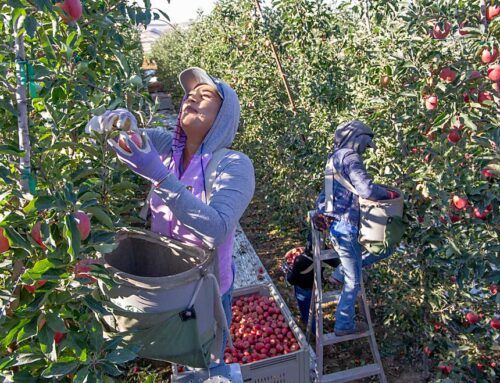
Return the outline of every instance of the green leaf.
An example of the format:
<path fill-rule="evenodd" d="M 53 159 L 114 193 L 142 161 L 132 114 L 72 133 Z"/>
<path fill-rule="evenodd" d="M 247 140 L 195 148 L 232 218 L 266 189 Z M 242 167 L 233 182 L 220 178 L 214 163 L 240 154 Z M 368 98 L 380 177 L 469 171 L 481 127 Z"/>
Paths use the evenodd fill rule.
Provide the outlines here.
<path fill-rule="evenodd" d="M 106 350 L 110 351 L 116 349 L 120 344 L 123 340 L 123 337 L 121 336 L 116 336 L 111 339 L 106 341 L 104 348 L 104 350 Z"/>
<path fill-rule="evenodd" d="M 471 120 L 467 114 L 462 114 L 461 117 L 462 117 L 464 121 L 464 125 L 470 128 L 475 131 L 478 129 L 476 124 Z"/>
<path fill-rule="evenodd" d="M 64 220 L 65 224 L 64 230 L 64 234 L 68 242 L 68 252 L 71 256 L 73 261 L 76 259 L 80 251 L 80 243 L 81 239 L 80 234 L 78 230 L 76 221 L 73 215 L 74 214 L 70 214 L 65 216 Z"/>
<path fill-rule="evenodd" d="M 111 219 L 108 214 L 105 213 L 101 208 L 97 207 L 90 207 L 85 210 L 90 213 L 91 213 L 93 217 L 94 217 L 105 226 L 110 229 L 112 230 L 114 229 L 114 225 Z"/>
<path fill-rule="evenodd" d="M 63 377 L 68 374 L 74 371 L 78 366 L 78 362 L 70 362 L 66 363 L 54 363 L 52 364 L 42 372 L 41 376 L 45 378 L 56 378 Z"/>
<path fill-rule="evenodd" d="M 78 198 L 79 201 L 84 202 L 92 199 L 96 199 L 98 200 L 102 197 L 101 196 L 99 193 L 91 191 L 88 191 L 86 192 L 80 196 Z"/>
<path fill-rule="evenodd" d="M 85 383 L 89 374 L 89 366 L 85 366 L 83 367 L 77 371 L 73 380 L 73 383 Z"/>
<path fill-rule="evenodd" d="M 4 144 L 0 145 L 0 154 L 5 154 L 14 155 L 20 157 L 21 157 L 25 155 L 25 151 L 20 150 L 18 147 L 12 144 Z"/>
<path fill-rule="evenodd" d="M 34 16 L 29 15 L 31 16 L 27 16 L 24 21 L 24 26 L 28 35 L 32 38 L 34 37 L 36 32 L 37 26 L 37 22 Z"/>
<path fill-rule="evenodd" d="M 120 66 L 120 67 L 124 73 L 127 78 L 130 77 L 130 69 L 126 56 L 124 55 L 120 52 L 114 49 L 112 50 L 117 59 Z"/>
<path fill-rule="evenodd" d="M 50 259 L 50 260 L 46 258 L 36 262 L 34 266 L 26 271 L 22 276 L 23 281 L 37 280 L 41 279 L 42 275 L 43 275 L 53 269 L 64 267 L 64 266 L 61 262 L 54 259 Z"/>
<path fill-rule="evenodd" d="M 104 361 L 98 364 L 101 366 L 105 373 L 106 373 L 112 376 L 118 376 L 122 374 L 122 371 L 118 369 L 118 367 L 113 364 L 112 364 L 108 362 Z"/>
<path fill-rule="evenodd" d="M 85 179 L 88 178 L 93 175 L 98 175 L 98 169 L 92 168 L 81 168 L 71 174 L 71 180 L 76 183 L 78 181 L 85 178 Z"/>
<path fill-rule="evenodd" d="M 111 352 L 106 356 L 106 360 L 107 360 L 112 363 L 118 364 L 122 364 L 127 362 L 136 358 L 136 354 L 133 352 L 129 350 L 125 349 L 118 349 Z"/>
<path fill-rule="evenodd" d="M 93 348 L 95 350 L 99 350 L 102 346 L 104 341 L 103 334 L 102 326 L 99 322 L 95 321 L 92 322 L 92 327 L 87 331 L 88 333 L 90 344 Z M 89 298 L 89 296 L 87 296 L 83 299 L 87 302 L 87 298 Z"/>
<path fill-rule="evenodd" d="M 5 227 L 4 229 L 4 233 L 5 237 L 9 240 L 10 246 L 14 248 L 21 248 L 27 251 L 27 252 L 31 252 L 32 248 L 31 244 L 26 240 L 15 230 L 9 227 Z"/>
<path fill-rule="evenodd" d="M 91 199 L 86 201 L 81 204 L 80 209 L 85 210 L 92 206 L 98 205 L 98 203 L 99 203 L 97 199 Z"/>
<path fill-rule="evenodd" d="M 57 314 L 53 313 L 47 313 L 46 315 L 47 325 L 55 332 L 60 332 L 64 333 L 68 331 L 67 330 L 63 320 Z"/>
<path fill-rule="evenodd" d="M 111 315 L 111 313 L 98 301 L 92 297 L 88 295 L 83 298 L 83 301 L 90 309 L 98 314 L 103 315 Z"/>
<path fill-rule="evenodd" d="M 30 201 L 30 203 L 22 210 L 26 213 L 30 213 L 35 210 L 37 211 L 41 211 L 52 208 L 57 206 L 61 208 L 64 207 L 64 203 L 51 196 L 38 196 L 34 198 Z"/>
<path fill-rule="evenodd" d="M 15 359 L 16 359 L 14 366 L 19 366 L 33 363 L 41 360 L 44 359 L 44 355 L 37 354 L 33 353 L 24 353 L 26 354 L 21 354 L 17 355 Z"/>
<path fill-rule="evenodd" d="M 30 322 L 30 319 L 22 319 L 11 329 L 9 331 L 6 336 L 3 337 L 1 341 L 2 345 L 6 348 L 11 344 L 13 340 L 17 335 L 20 330 L 21 329 Z"/>

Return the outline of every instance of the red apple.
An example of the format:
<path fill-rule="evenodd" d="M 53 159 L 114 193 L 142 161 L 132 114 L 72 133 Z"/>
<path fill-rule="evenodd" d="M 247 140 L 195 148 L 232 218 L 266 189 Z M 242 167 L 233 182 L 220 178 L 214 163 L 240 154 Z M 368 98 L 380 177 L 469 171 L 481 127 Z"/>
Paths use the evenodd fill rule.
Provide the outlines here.
<path fill-rule="evenodd" d="M 481 174 L 485 177 L 490 178 L 490 177 L 494 177 L 494 173 L 488 168 L 485 168 L 481 170 Z"/>
<path fill-rule="evenodd" d="M 470 33 L 463 30 L 466 26 L 467 28 L 467 21 L 463 21 L 459 24 L 458 25 L 458 32 L 460 36 L 464 36 L 468 34 Z"/>
<path fill-rule="evenodd" d="M 39 244 L 42 249 L 46 250 L 46 247 L 41 237 L 41 222 L 37 222 L 32 228 L 31 233 L 32 238 L 36 241 L 35 242 Z"/>
<path fill-rule="evenodd" d="M 474 217 L 478 219 L 485 220 L 493 208 L 491 204 L 489 204 L 489 205 L 485 207 L 484 211 L 480 212 L 482 211 L 477 207 L 474 208 L 473 213 Z"/>
<path fill-rule="evenodd" d="M 496 65 L 489 68 L 488 67 L 487 75 L 490 80 L 494 82 L 499 82 L 500 80 L 500 65 Z"/>
<path fill-rule="evenodd" d="M 24 287 L 28 292 L 32 294 L 40 287 L 41 287 L 47 283 L 47 280 L 40 280 L 30 285 L 24 285 Z"/>
<path fill-rule="evenodd" d="M 447 139 L 448 137 L 448 141 L 452 143 L 457 143 L 461 138 L 460 134 L 458 129 L 452 129 L 449 133 Z"/>
<path fill-rule="evenodd" d="M 451 68 L 447 67 L 441 70 L 439 76 L 441 79 L 447 82 L 453 82 L 456 78 L 457 74 Z"/>
<path fill-rule="evenodd" d="M 452 223 L 455 223 L 461 221 L 461 217 L 458 215 L 454 214 L 450 214 L 450 219 Z"/>
<path fill-rule="evenodd" d="M 468 103 L 472 101 L 471 97 L 475 97 L 477 94 L 477 88 L 472 88 L 467 91 L 464 92 L 464 100 L 467 104 Z"/>
<path fill-rule="evenodd" d="M 479 322 L 480 320 L 479 316 L 476 313 L 472 312 L 468 312 L 465 317 L 466 321 L 470 324 L 473 325 Z"/>
<path fill-rule="evenodd" d="M 75 220 L 77 221 L 77 226 L 78 230 L 80 233 L 80 237 L 82 241 L 86 239 L 89 235 L 91 230 L 90 219 L 87 214 L 82 211 L 77 211 L 79 212 L 74 213 Z"/>
<path fill-rule="evenodd" d="M 481 59 L 483 63 L 488 64 L 489 64 L 493 62 L 497 59 L 499 54 L 498 50 L 496 46 L 494 46 L 490 49 L 486 47 L 482 50 L 481 55 Z"/>
<path fill-rule="evenodd" d="M 63 10 L 66 14 L 61 15 L 62 19 L 67 23 L 73 22 L 78 20 L 82 15 L 82 10 L 83 12 L 82 6 L 80 0 L 65 0 L 61 3 L 56 3 L 54 6 L 58 7 Z"/>
<path fill-rule="evenodd" d="M 430 347 L 426 346 L 423 349 L 423 351 L 429 358 L 432 354 L 432 349 Z"/>
<path fill-rule="evenodd" d="M 432 36 L 436 39 L 445 39 L 449 34 L 451 30 L 451 23 L 447 21 L 446 20 L 443 24 L 443 28 L 441 29 L 440 23 L 435 23 L 432 32 Z"/>
<path fill-rule="evenodd" d="M 437 108 L 438 104 L 438 100 L 437 96 L 433 95 L 428 96 L 424 97 L 425 102 L 425 106 L 427 110 L 433 110 Z"/>
<path fill-rule="evenodd" d="M 489 286 L 489 290 L 492 295 L 496 295 L 498 291 L 498 286 L 496 284 L 492 284 Z"/>
<path fill-rule="evenodd" d="M 467 199 L 454 195 L 452 199 L 453 204 L 455 207 L 456 208 L 460 210 L 465 209 L 468 204 L 468 203 Z"/>
<path fill-rule="evenodd" d="M 452 370 L 452 366 L 448 365 L 439 365 L 438 367 L 441 371 L 443 374 L 448 375 L 450 374 Z"/>
<path fill-rule="evenodd" d="M 142 143 L 142 138 L 140 134 L 136 132 L 130 132 L 132 133 L 128 133 L 130 139 L 135 143 L 137 147 L 142 148 L 143 142 Z M 120 147 L 124 150 L 129 153 L 131 153 L 131 151 L 125 139 L 121 136 L 120 136 L 118 140 L 118 143 Z"/>
<path fill-rule="evenodd" d="M 482 76 L 480 72 L 476 70 L 472 70 L 468 78 L 469 81 L 472 81 L 481 78 Z"/>
<path fill-rule="evenodd" d="M 8 249 L 9 251 L 10 245 L 8 240 L 4 235 L 4 229 L 0 227 L 0 254 L 6 252 Z"/>
<path fill-rule="evenodd" d="M 500 318 L 493 318 L 490 323 L 490 327 L 493 329 L 497 330 L 500 329 Z"/>
<path fill-rule="evenodd" d="M 493 101 L 493 95 L 488 91 L 480 91 L 478 97 L 478 101 L 482 106 L 485 101 Z"/>
<path fill-rule="evenodd" d="M 496 17 L 500 14 L 500 5 L 490 5 L 492 6 L 488 6 L 486 10 L 486 17 L 489 22 L 490 22 Z"/>
<path fill-rule="evenodd" d="M 80 278 L 85 278 L 89 280 L 90 281 L 86 283 L 92 283 L 98 281 L 90 275 L 91 269 L 90 265 L 99 263 L 99 261 L 95 259 L 93 259 L 87 258 L 89 259 L 84 259 L 77 262 L 75 266 L 74 271 L 75 277 Z"/>
<path fill-rule="evenodd" d="M 462 21 L 459 25 L 459 31 L 458 31 L 461 36 L 464 36 L 468 34 L 468 32 L 464 31 L 463 28 L 467 26 L 467 22 L 466 21 Z"/>
<path fill-rule="evenodd" d="M 60 332 L 56 331 L 54 334 L 53 338 L 56 344 L 58 344 L 64 339 L 65 335 L 65 333 Z"/>

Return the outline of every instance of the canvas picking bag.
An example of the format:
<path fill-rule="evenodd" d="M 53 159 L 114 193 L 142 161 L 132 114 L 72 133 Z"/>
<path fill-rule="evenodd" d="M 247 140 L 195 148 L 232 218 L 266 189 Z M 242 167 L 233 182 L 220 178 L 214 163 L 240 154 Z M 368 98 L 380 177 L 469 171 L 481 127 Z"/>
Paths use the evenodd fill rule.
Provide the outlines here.
<path fill-rule="evenodd" d="M 344 187 L 352 193 L 359 196 L 360 214 L 359 243 L 371 252 L 379 253 L 385 249 L 398 243 L 401 239 L 405 230 L 405 225 L 403 221 L 404 195 L 402 191 L 396 188 L 384 186 L 386 188 L 398 193 L 398 198 L 392 199 L 373 201 L 360 197 L 354 187 L 336 171 L 333 160 L 333 156 L 330 156 L 325 167 L 325 212 L 333 212 L 334 197 L 333 192 L 333 183 L 335 179 Z"/>
<path fill-rule="evenodd" d="M 139 347 L 138 355 L 144 358 L 167 361 L 200 368 L 207 367 L 212 360 L 217 362 L 222 345 L 224 332 L 229 332 L 220 297 L 218 278 L 218 262 L 214 251 L 186 245 L 186 244 L 145 230 L 129 229 L 122 229 L 117 234 L 118 247 L 110 253 L 99 254 L 103 263 L 115 282 L 114 286 L 110 287 L 99 281 L 99 294 L 104 298 L 105 306 L 112 315 L 103 315 L 100 319 L 109 333 L 119 333 L 124 339 L 125 344 L 135 345 Z"/>

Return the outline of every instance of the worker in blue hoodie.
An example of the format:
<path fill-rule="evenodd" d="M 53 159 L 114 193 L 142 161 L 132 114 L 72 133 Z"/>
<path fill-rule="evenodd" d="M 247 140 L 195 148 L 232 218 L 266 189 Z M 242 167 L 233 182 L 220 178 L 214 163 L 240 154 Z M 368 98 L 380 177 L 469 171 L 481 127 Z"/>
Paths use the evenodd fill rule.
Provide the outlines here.
<path fill-rule="evenodd" d="M 353 186 L 358 195 L 354 194 L 345 188 L 336 178 L 333 185 L 333 204 L 326 204 L 332 206 L 332 211 L 325 211 L 325 196 L 324 190 L 320 195 L 317 202 L 317 211 L 312 220 L 318 229 L 329 229 L 330 237 L 339 256 L 341 263 L 335 270 L 329 281 L 343 288 L 336 311 L 336 318 L 334 331 L 337 336 L 341 336 L 363 331 L 367 328 L 364 323 L 355 323 L 354 319 L 356 298 L 361 286 L 362 268 L 388 257 L 393 253 L 393 247 L 378 255 L 364 251 L 358 240 L 360 221 L 360 212 L 359 197 L 372 200 L 383 200 L 397 198 L 398 194 L 374 183 L 368 174 L 364 166 L 362 156 L 367 148 L 375 148 L 372 130 L 362 122 L 355 120 L 339 125 L 335 132 L 333 154 L 333 163 L 336 171 Z"/>

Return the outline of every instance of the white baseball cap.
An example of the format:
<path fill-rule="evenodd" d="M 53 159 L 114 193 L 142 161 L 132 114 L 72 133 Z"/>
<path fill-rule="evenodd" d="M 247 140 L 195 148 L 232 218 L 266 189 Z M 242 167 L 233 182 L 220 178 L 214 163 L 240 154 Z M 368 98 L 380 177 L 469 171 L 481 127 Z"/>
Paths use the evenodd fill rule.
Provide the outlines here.
<path fill-rule="evenodd" d="M 190 67 L 181 72 L 179 76 L 179 81 L 183 89 L 186 94 L 200 84 L 206 84 L 212 86 L 217 92 L 222 99 L 224 99 L 224 94 L 222 85 L 220 80 L 216 78 L 211 76 L 202 69 L 198 67 Z"/>

